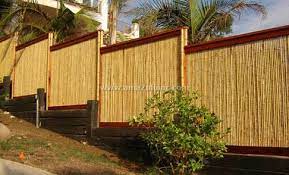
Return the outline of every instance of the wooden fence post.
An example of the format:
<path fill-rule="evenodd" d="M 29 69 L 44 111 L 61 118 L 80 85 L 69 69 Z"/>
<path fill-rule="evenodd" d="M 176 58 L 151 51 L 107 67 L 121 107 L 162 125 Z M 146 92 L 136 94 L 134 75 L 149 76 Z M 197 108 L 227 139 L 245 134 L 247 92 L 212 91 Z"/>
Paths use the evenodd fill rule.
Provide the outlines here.
<path fill-rule="evenodd" d="M 39 88 L 38 90 L 37 88 L 36 103 L 36 128 L 39 128 L 40 126 L 40 113 L 45 110 L 45 89 L 43 88 Z"/>
<path fill-rule="evenodd" d="M 5 95 L 8 95 L 4 98 L 7 98 L 4 100 L 9 100 L 11 96 L 11 87 L 10 89 L 11 85 L 11 81 L 10 76 L 4 76 L 3 81 L 3 90 Z"/>
<path fill-rule="evenodd" d="M 37 96 L 39 104 L 39 111 L 44 111 L 45 109 L 45 89 L 44 88 L 40 88 L 38 89 L 37 90 Z"/>
<path fill-rule="evenodd" d="M 87 103 L 87 112 L 88 116 L 87 131 L 87 137 L 90 138 L 93 136 L 93 131 L 95 128 L 99 128 L 99 122 L 97 114 L 98 116 L 98 104 L 96 100 L 89 100 Z"/>

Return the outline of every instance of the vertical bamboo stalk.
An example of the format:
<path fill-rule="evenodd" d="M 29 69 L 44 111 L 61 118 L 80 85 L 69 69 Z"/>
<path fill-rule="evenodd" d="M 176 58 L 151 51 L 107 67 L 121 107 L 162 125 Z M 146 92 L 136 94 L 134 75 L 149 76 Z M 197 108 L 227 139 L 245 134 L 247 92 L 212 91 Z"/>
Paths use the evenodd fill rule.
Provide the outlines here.
<path fill-rule="evenodd" d="M 181 86 L 183 89 L 186 85 L 187 87 L 187 75 L 186 77 L 187 71 L 187 60 L 184 49 L 185 47 L 188 43 L 188 28 L 182 28 L 181 31 L 181 36 L 180 53 L 181 65 L 180 69 L 181 79 Z"/>

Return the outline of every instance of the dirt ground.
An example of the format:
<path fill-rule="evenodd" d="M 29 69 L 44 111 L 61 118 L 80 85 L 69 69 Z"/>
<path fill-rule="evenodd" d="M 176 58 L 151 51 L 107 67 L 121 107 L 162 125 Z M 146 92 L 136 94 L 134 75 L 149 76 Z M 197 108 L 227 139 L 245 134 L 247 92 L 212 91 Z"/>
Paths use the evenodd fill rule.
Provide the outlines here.
<path fill-rule="evenodd" d="M 0 157 L 4 159 L 20 162 L 31 166 L 39 168 L 61 175 L 96 175 L 101 174 L 114 175 L 123 174 L 127 175 L 132 174 L 144 174 L 140 172 L 141 166 L 134 163 L 123 160 L 113 153 L 109 152 L 97 147 L 88 145 L 84 142 L 79 142 L 62 136 L 53 132 L 43 129 L 36 129 L 33 124 L 27 122 L 16 118 L 12 118 L 8 115 L 0 114 L 0 122 L 6 125 L 12 132 L 12 137 L 8 140 L 0 143 Z"/>

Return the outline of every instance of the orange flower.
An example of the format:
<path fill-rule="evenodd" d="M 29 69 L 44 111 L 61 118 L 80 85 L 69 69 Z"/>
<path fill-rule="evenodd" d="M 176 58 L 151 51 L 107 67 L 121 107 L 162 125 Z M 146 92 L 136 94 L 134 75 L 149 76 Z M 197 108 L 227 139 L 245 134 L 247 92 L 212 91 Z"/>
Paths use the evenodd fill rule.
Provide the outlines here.
<path fill-rule="evenodd" d="M 19 158 L 22 162 L 25 158 L 24 152 L 20 152 L 19 154 Z"/>

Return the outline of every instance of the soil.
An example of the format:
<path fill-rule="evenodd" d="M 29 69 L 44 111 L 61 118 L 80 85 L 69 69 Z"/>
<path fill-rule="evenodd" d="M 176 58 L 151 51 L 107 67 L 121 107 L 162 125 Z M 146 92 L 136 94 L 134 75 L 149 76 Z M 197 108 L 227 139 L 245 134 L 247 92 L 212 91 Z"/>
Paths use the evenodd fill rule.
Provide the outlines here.
<path fill-rule="evenodd" d="M 0 142 L 0 157 L 4 159 L 20 162 L 31 166 L 39 168 L 61 175 L 92 175 L 105 174 L 110 175 L 127 174 L 125 175 L 134 174 L 143 174 L 138 170 L 143 168 L 138 164 L 121 159 L 118 155 L 100 148 L 101 147 L 90 146 L 85 142 L 81 142 L 64 137 L 56 133 L 43 129 L 38 129 L 32 124 L 17 118 L 12 118 L 8 115 L 0 114 L 0 122 L 6 125 L 12 131 L 12 137 L 8 140 L 4 142 Z"/>

